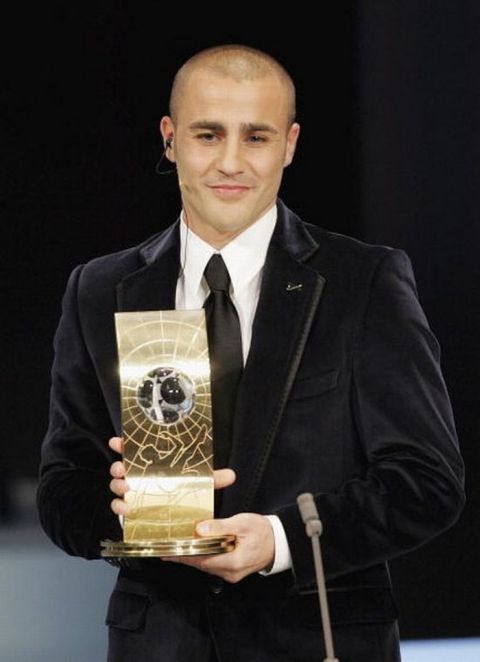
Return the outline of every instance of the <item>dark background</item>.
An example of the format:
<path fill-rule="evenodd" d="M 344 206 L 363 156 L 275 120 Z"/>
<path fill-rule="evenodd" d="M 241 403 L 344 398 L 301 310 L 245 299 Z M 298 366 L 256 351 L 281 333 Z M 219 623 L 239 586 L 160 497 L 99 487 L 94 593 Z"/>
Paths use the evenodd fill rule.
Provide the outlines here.
<path fill-rule="evenodd" d="M 421 302 L 443 349 L 443 369 L 450 390 L 467 471 L 468 504 L 456 527 L 416 552 L 391 564 L 401 615 L 402 637 L 470 636 L 480 634 L 480 537 L 479 528 L 480 490 L 476 478 L 479 465 L 480 273 L 477 256 L 480 239 L 480 102 L 480 9 L 477 1 L 356 2 L 356 9 L 323 9 L 323 19 L 310 34 L 307 17 L 298 29 L 293 21 L 279 34 L 267 20 L 261 32 L 278 38 L 250 38 L 260 19 L 242 18 L 243 30 L 219 29 L 202 39 L 204 17 L 189 37 L 179 28 L 181 16 L 170 22 L 154 2 L 129 10 L 114 1 L 93 9 L 51 3 L 36 10 L 19 9 L 3 20 L 3 110 L 1 280 L 4 403 L 1 460 L 11 478 L 35 477 L 47 416 L 51 343 L 68 274 L 76 264 L 138 242 L 174 221 L 179 209 L 175 175 L 160 177 L 153 170 L 162 150 L 157 121 L 167 112 L 169 88 L 175 70 L 196 50 L 219 43 L 240 42 L 266 50 L 279 59 L 292 74 L 298 89 L 298 117 L 303 130 L 294 165 L 287 170 L 281 194 L 285 202 L 310 222 L 375 243 L 384 243 L 407 250 L 415 267 Z"/>

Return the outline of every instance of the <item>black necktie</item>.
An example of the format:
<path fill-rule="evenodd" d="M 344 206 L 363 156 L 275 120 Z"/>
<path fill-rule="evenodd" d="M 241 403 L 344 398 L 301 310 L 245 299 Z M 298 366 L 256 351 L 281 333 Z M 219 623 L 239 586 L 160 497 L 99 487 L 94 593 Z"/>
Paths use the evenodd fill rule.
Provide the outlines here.
<path fill-rule="evenodd" d="M 210 292 L 204 304 L 206 314 L 207 330 L 211 367 L 212 407 L 214 450 L 214 468 L 223 468 L 228 466 L 231 446 L 233 417 L 237 390 L 243 369 L 242 347 L 240 326 L 237 311 L 229 296 L 230 278 L 227 268 L 220 254 L 214 254 L 209 261 L 204 273 Z"/>

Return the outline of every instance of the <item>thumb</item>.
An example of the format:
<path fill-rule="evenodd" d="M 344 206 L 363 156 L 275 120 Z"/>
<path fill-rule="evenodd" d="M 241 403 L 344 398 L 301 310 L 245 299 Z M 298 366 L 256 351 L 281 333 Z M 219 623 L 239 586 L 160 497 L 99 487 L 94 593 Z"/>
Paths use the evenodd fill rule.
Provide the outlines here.
<path fill-rule="evenodd" d="M 200 535 L 205 536 L 218 536 L 228 534 L 229 532 L 227 529 L 226 524 L 227 520 L 217 519 L 212 520 L 206 520 L 201 522 L 197 524 L 196 528 L 196 532 Z"/>

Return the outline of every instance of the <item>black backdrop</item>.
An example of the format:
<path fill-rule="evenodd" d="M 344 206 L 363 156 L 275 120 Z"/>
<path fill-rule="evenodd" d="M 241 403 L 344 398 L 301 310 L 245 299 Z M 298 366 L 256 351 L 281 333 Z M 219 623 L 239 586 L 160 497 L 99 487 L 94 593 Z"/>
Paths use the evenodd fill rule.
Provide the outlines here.
<path fill-rule="evenodd" d="M 169 84 L 176 69 L 190 54 L 215 43 L 239 42 L 265 49 L 283 62 L 297 83 L 299 118 L 303 131 L 295 162 L 286 173 L 281 196 L 308 221 L 367 240 L 404 248 L 413 260 L 422 304 L 442 345 L 444 372 L 450 389 L 468 473 L 468 505 L 455 528 L 418 551 L 392 564 L 404 637 L 480 635 L 480 537 L 479 528 L 480 489 L 477 485 L 479 416 L 477 394 L 480 369 L 479 334 L 479 269 L 476 256 L 480 238 L 479 136 L 480 12 L 476 1 L 361 2 L 356 9 L 332 8 L 312 35 L 292 25 L 278 39 L 251 38 L 251 29 L 219 30 L 220 38 L 174 30 L 152 2 L 135 11 L 112 1 L 92 10 L 56 5 L 13 15 L 4 24 L 4 136 L 2 151 L 2 229 L 3 385 L 5 389 L 1 454 L 13 477 L 35 476 L 40 444 L 46 425 L 51 345 L 66 279 L 73 266 L 101 254 L 129 246 L 154 233 L 176 217 L 179 205 L 174 176 L 158 177 L 153 169 L 161 151 L 157 120 L 167 111 Z M 295 45 L 284 37 L 295 35 Z"/>

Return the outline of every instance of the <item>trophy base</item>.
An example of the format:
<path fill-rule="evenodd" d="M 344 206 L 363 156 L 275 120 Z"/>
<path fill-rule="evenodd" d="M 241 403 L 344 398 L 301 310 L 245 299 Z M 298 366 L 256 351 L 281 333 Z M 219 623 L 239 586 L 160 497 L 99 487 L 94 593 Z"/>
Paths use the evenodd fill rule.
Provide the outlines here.
<path fill-rule="evenodd" d="M 117 541 L 106 540 L 101 542 L 102 549 L 101 557 L 114 557 L 118 558 L 129 557 L 163 557 L 186 556 L 219 554 L 233 551 L 235 547 L 235 535 L 225 535 L 223 536 L 196 538 L 155 540 Z"/>

